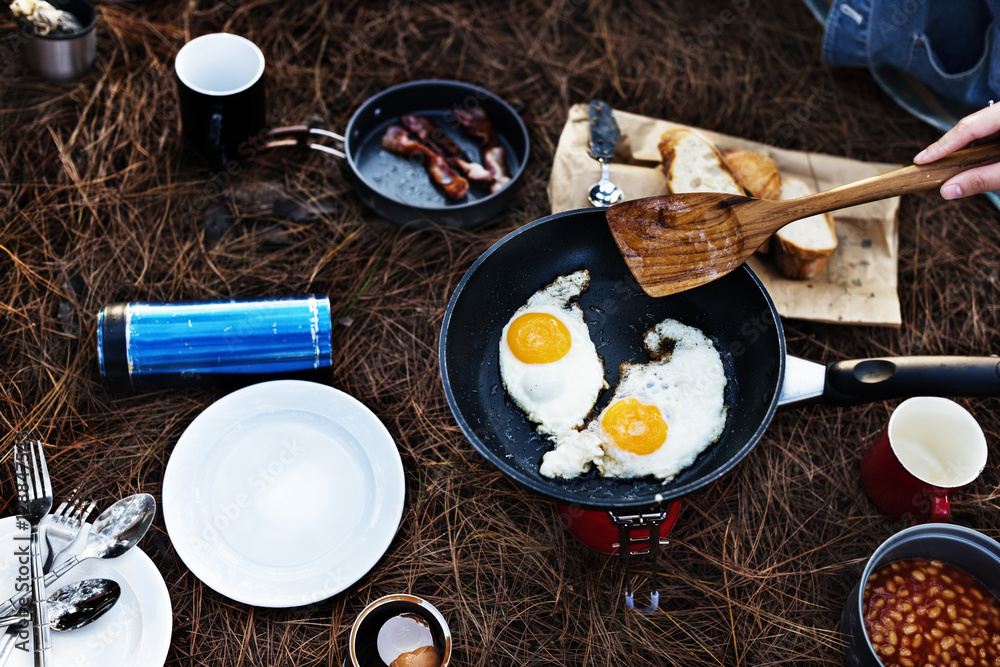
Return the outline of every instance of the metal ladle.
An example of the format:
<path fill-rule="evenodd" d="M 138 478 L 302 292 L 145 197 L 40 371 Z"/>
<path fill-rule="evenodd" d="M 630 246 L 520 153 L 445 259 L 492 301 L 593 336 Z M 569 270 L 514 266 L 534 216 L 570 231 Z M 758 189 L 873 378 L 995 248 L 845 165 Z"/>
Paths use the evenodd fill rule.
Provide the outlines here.
<path fill-rule="evenodd" d="M 601 175 L 599 181 L 588 189 L 588 198 L 593 206 L 605 208 L 624 200 L 624 194 L 621 188 L 612 182 L 609 177 L 609 163 L 613 156 L 617 142 L 620 137 L 620 130 L 607 103 L 600 100 L 592 100 L 589 105 L 588 114 L 590 133 L 590 143 L 589 154 L 601 164 Z"/>

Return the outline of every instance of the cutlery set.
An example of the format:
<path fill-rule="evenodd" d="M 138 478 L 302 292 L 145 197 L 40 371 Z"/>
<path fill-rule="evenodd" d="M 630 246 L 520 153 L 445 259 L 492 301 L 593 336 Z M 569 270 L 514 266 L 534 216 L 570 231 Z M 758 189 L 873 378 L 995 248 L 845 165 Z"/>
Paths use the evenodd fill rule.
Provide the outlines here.
<path fill-rule="evenodd" d="M 127 552 L 145 535 L 155 514 L 155 500 L 148 494 L 136 494 L 120 500 L 99 515 L 90 528 L 84 547 L 75 554 L 68 554 L 96 505 L 81 498 L 75 489 L 53 512 L 53 492 L 41 441 L 22 436 L 13 449 L 14 475 L 18 501 L 19 526 L 31 529 L 26 553 L 18 553 L 19 562 L 27 565 L 29 585 L 18 586 L 18 592 L 0 606 L 0 665 L 6 664 L 26 623 L 31 626 L 32 648 L 35 667 L 48 667 L 52 664 L 51 631 L 66 632 L 85 626 L 99 618 L 113 607 L 121 593 L 120 584 L 109 579 L 87 579 L 66 585 L 48 594 L 47 588 L 85 559 L 93 558 L 115 558 Z M 43 555 L 42 542 L 43 533 L 47 549 Z"/>

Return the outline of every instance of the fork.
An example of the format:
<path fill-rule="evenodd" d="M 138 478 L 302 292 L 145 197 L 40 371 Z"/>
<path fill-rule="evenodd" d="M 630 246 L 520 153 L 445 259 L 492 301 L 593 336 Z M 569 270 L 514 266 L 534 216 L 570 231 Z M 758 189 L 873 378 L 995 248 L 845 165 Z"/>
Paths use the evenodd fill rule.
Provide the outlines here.
<path fill-rule="evenodd" d="M 30 535 L 29 550 L 31 581 L 31 611 L 34 645 L 34 667 L 48 667 L 51 641 L 40 546 L 39 523 L 52 508 L 52 489 L 41 441 L 23 438 L 14 445 L 14 466 L 19 506 L 18 510 L 23 519 L 30 523 Z"/>
<path fill-rule="evenodd" d="M 49 519 L 45 525 L 45 537 L 48 550 L 43 566 L 43 572 L 48 573 L 57 561 L 75 540 L 81 529 L 83 523 L 97 506 L 93 501 L 85 506 L 81 503 L 76 488 L 70 494 L 69 498 L 63 501 L 54 512 L 49 515 Z"/>

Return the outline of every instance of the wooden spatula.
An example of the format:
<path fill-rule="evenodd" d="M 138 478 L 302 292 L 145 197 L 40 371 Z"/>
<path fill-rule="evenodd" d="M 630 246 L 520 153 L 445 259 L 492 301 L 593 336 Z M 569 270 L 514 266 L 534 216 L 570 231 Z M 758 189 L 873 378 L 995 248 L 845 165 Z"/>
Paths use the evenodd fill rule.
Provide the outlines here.
<path fill-rule="evenodd" d="M 1000 141 L 959 150 L 931 164 L 908 166 L 864 180 L 792 200 L 771 201 L 720 193 L 681 193 L 628 201 L 611 206 L 607 212 L 609 227 L 622 254 L 640 286 L 650 296 L 659 297 L 687 290 L 725 275 L 742 264 L 778 230 L 791 222 L 817 214 L 937 187 L 953 175 L 971 168 L 1000 161 Z"/>

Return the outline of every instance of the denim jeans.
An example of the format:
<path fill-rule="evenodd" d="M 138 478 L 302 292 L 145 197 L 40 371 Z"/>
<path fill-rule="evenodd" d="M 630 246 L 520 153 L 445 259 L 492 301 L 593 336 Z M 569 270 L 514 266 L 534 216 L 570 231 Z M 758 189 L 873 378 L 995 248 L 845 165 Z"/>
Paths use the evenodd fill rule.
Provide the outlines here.
<path fill-rule="evenodd" d="M 912 75 L 937 93 L 973 110 L 988 105 L 991 100 L 1000 101 L 1000 38 L 996 19 L 1000 13 L 1000 0 L 834 0 L 826 22 L 822 51 L 824 62 L 831 65 L 867 68 L 873 70 L 887 64 Z"/>

